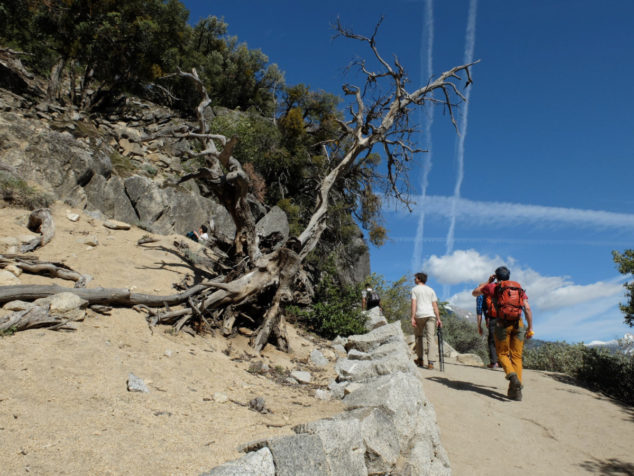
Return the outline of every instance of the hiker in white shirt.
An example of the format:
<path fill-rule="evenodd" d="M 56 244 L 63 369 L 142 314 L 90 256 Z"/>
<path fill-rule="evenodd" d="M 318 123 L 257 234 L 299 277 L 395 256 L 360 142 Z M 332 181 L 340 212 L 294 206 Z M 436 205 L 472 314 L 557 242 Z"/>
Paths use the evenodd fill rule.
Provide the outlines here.
<path fill-rule="evenodd" d="M 440 319 L 437 296 L 434 290 L 425 284 L 427 280 L 427 275 L 421 272 L 415 274 L 415 281 L 416 285 L 411 292 L 411 323 L 414 328 L 415 342 L 415 350 L 417 357 L 415 361 L 416 365 L 420 367 L 424 367 L 423 350 L 423 338 L 425 338 L 425 349 L 428 363 L 425 367 L 429 369 L 434 369 L 433 363 L 438 356 L 438 350 L 435 342 L 436 326 L 441 327 L 442 323 Z"/>

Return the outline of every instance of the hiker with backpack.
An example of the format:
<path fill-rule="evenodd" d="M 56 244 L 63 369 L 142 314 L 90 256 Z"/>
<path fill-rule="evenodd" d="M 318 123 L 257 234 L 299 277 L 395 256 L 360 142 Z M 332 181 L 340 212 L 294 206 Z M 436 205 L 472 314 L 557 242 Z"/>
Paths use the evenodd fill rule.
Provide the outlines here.
<path fill-rule="evenodd" d="M 371 285 L 367 285 L 365 289 L 362 292 L 362 310 L 369 310 L 375 307 L 380 307 L 380 297 L 376 291 L 372 289 Z"/>
<path fill-rule="evenodd" d="M 478 329 L 479 335 L 483 335 L 482 324 L 482 318 L 484 314 L 485 324 L 488 331 L 487 340 L 487 344 L 490 363 L 486 366 L 489 368 L 495 369 L 499 368 L 497 353 L 494 338 L 494 333 L 496 318 L 489 315 L 485 300 L 484 295 L 479 295 L 476 299 L 476 310 Z"/>
<path fill-rule="evenodd" d="M 480 284 L 471 292 L 474 297 L 483 296 L 490 316 L 495 317 L 494 340 L 499 362 L 504 370 L 509 384 L 507 395 L 511 400 L 522 401 L 522 357 L 524 340 L 531 338 L 533 334 L 532 323 L 532 314 L 526 293 L 519 283 L 510 280 L 510 272 L 507 267 L 501 266 L 489 277 L 488 281 Z M 527 326 L 525 329 L 522 317 L 522 311 L 526 318 Z"/>
<path fill-rule="evenodd" d="M 435 291 L 430 287 L 426 285 L 427 279 L 427 275 L 421 272 L 415 274 L 415 282 L 416 286 L 411 290 L 411 323 L 414 328 L 415 342 L 415 351 L 418 358 L 414 361 L 418 367 L 424 367 L 423 350 L 423 337 L 425 340 L 425 348 L 427 356 L 427 369 L 434 369 L 434 362 L 439 352 L 435 344 L 435 337 L 436 327 L 442 327 L 438 305 L 438 300 Z"/>

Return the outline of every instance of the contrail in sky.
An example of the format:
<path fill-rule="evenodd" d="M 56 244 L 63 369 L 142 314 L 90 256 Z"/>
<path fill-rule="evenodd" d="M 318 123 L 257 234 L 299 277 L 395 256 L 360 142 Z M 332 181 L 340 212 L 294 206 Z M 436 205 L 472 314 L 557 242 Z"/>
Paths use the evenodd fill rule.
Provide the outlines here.
<path fill-rule="evenodd" d="M 424 130 L 422 136 L 423 142 L 428 151 L 424 156 L 422 177 L 421 181 L 422 197 L 420 204 L 420 212 L 418 224 L 415 237 L 415 242 L 413 260 L 412 264 L 413 272 L 417 272 L 422 263 L 422 258 L 425 212 L 425 200 L 427 192 L 428 182 L 428 177 L 432 167 L 432 135 L 431 130 L 433 122 L 433 105 L 431 104 L 420 110 L 421 122 L 425 123 Z M 433 15 L 433 0 L 425 0 L 424 5 L 424 23 L 423 31 L 421 35 L 421 56 L 426 51 L 426 57 L 421 59 L 421 84 L 432 76 L 434 24 Z M 426 32 L 426 50 L 423 45 Z M 426 62 L 426 68 L 422 67 Z M 430 95 L 433 99 L 433 91 Z"/>
<path fill-rule="evenodd" d="M 451 216 L 450 225 L 447 237 L 446 248 L 446 254 L 450 254 L 453 250 L 456 218 L 455 207 L 460 196 L 460 192 L 464 174 L 464 142 L 467 134 L 468 118 L 469 101 L 472 85 L 466 89 L 465 96 L 465 101 L 460 120 L 460 124 L 457 150 L 458 168 L 457 177 L 454 192 L 454 199 Z M 470 0 L 469 10 L 465 41 L 464 65 L 472 62 L 474 53 L 476 20 L 477 4 L 477 0 Z"/>
<path fill-rule="evenodd" d="M 455 197 L 428 195 L 426 199 L 428 206 L 427 215 L 450 219 L 458 219 L 471 226 L 501 227 L 506 228 L 519 225 L 549 228 L 566 227 L 592 228 L 599 231 L 612 230 L 634 230 L 634 213 L 620 213 L 601 210 L 581 209 L 514 203 L 510 202 L 478 201 Z M 386 201 L 383 209 L 387 212 L 408 216 L 406 211 L 395 207 L 396 201 Z M 417 201 L 422 197 L 412 196 L 412 200 Z"/>

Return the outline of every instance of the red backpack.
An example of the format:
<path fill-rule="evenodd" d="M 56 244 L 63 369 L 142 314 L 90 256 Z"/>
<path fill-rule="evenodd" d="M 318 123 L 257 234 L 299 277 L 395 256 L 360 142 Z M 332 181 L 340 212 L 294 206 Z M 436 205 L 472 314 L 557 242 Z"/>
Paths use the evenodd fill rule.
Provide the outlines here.
<path fill-rule="evenodd" d="M 520 284 L 514 281 L 500 281 L 495 287 L 494 296 L 485 296 L 485 300 L 490 317 L 508 320 L 517 320 L 521 318 L 525 296 L 525 291 L 522 289 Z"/>

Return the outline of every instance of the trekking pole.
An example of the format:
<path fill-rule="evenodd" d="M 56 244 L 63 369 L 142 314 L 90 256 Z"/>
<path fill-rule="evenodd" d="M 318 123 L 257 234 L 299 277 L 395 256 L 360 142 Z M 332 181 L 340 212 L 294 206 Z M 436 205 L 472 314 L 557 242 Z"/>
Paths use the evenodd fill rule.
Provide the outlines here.
<path fill-rule="evenodd" d="M 439 355 L 440 371 L 444 372 L 444 349 L 443 340 L 442 327 L 438 325 L 437 329 L 438 347 L 439 351 Z"/>

